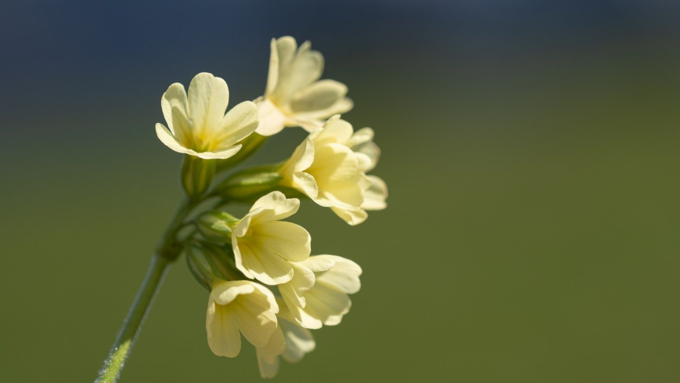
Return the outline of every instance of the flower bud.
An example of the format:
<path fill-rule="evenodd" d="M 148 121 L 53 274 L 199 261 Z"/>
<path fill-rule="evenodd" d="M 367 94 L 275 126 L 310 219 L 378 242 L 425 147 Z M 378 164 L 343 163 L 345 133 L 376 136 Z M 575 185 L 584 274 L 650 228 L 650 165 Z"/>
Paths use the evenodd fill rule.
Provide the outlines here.
<path fill-rule="evenodd" d="M 209 291 L 216 278 L 222 280 L 234 280 L 243 278 L 236 269 L 230 248 L 203 242 L 194 242 L 187 246 L 186 257 L 188 266 L 191 272 L 198 282 Z"/>
<path fill-rule="evenodd" d="M 216 160 L 207 160 L 192 156 L 186 155 L 183 161 L 181 176 L 182 178 L 182 185 L 185 191 L 190 198 L 194 198 L 204 193 L 210 186 L 215 174 L 216 164 Z"/>
<path fill-rule="evenodd" d="M 224 199 L 248 202 L 254 201 L 263 196 L 277 189 L 281 181 L 282 177 L 277 170 L 281 166 L 277 164 L 249 169 L 237 173 L 223 182 L 218 188 L 218 192 Z"/>
<path fill-rule="evenodd" d="M 196 221 L 200 233 L 207 239 L 212 241 L 221 243 L 230 242 L 232 228 L 239 220 L 226 212 L 220 211 L 209 211 L 198 217 Z"/>

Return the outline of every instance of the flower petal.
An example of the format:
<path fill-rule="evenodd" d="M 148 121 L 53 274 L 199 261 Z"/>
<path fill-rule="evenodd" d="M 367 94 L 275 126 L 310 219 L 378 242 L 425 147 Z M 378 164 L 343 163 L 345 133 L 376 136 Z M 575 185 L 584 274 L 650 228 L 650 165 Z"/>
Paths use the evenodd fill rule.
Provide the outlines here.
<path fill-rule="evenodd" d="M 355 226 L 363 222 L 367 219 L 368 215 L 366 211 L 361 208 L 349 208 L 331 207 L 331 210 L 350 225 Z"/>
<path fill-rule="evenodd" d="M 226 159 L 231 157 L 235 155 L 243 146 L 239 144 L 224 150 L 213 152 L 204 152 L 196 153 L 195 155 L 201 158 L 206 159 Z"/>
<path fill-rule="evenodd" d="M 288 51 L 278 50 L 280 70 L 277 85 L 270 96 L 279 103 L 285 105 L 290 102 L 294 94 L 314 81 L 320 78 L 323 71 L 324 62 L 323 57 L 319 52 L 310 50 L 312 44 L 308 41 L 300 46 L 295 56 L 292 60 L 289 65 L 284 60 L 283 54 L 288 54 Z"/>
<path fill-rule="evenodd" d="M 206 322 L 206 326 L 208 342 L 210 348 L 213 353 L 218 356 L 235 357 L 240 353 L 241 344 L 241 340 L 238 327 L 233 317 L 230 316 L 226 308 L 217 304 L 211 299 L 209 303 Z"/>
<path fill-rule="evenodd" d="M 313 287 L 315 280 L 314 272 L 308 268 L 299 263 L 291 262 L 294 270 L 294 275 L 292 280 L 287 283 L 279 285 L 279 290 L 287 305 L 292 305 L 297 307 L 304 308 L 306 304 L 304 293 Z"/>
<path fill-rule="evenodd" d="M 164 125 L 157 123 L 156 126 L 156 130 L 157 136 L 162 143 L 172 150 L 179 153 L 190 154 L 195 155 L 194 151 L 186 148 L 181 145 Z"/>
<path fill-rule="evenodd" d="M 318 198 L 319 189 L 316 181 L 313 176 L 307 173 L 302 172 L 298 172 L 293 175 L 293 179 L 292 186 L 302 192 L 306 194 L 309 198 L 314 199 Z"/>
<path fill-rule="evenodd" d="M 364 201 L 361 206 L 362 209 L 369 210 L 384 210 L 387 206 L 385 199 L 388 197 L 388 191 L 387 186 L 381 178 L 373 175 L 369 175 L 367 176 L 371 183 L 370 187 L 364 191 Z"/>
<path fill-rule="evenodd" d="M 350 139 L 353 133 L 353 128 L 351 124 L 346 121 L 339 118 L 339 116 L 334 116 L 324 125 L 323 130 L 316 132 L 313 136 L 314 143 L 317 148 L 321 145 L 325 145 L 329 143 L 337 143 L 345 145 Z"/>
<path fill-rule="evenodd" d="M 229 100 L 229 92 L 227 84 L 224 80 L 209 73 L 200 73 L 194 77 L 189 87 L 188 94 L 188 100 L 190 111 L 190 116 L 192 120 L 194 128 L 194 133 L 197 137 L 203 134 L 214 134 L 224 116 Z"/>
<path fill-rule="evenodd" d="M 311 236 L 304 228 L 291 222 L 271 221 L 253 227 L 254 236 L 257 235 L 258 244 L 261 249 L 275 254 L 291 262 L 299 262 L 305 260 L 309 255 L 311 251 Z"/>
<path fill-rule="evenodd" d="M 263 283 L 270 285 L 276 285 L 288 282 L 292 279 L 294 272 L 292 267 L 289 262 L 274 253 L 265 250 L 257 245 L 247 244 L 242 241 L 238 245 L 241 257 L 242 266 L 250 274 Z"/>
<path fill-rule="evenodd" d="M 256 350 L 256 354 L 260 373 L 262 378 L 271 378 L 275 377 L 278 371 L 279 361 L 278 355 L 282 354 L 286 347 L 284 336 L 280 328 L 277 328 L 275 332 L 272 335 L 268 343 L 263 347 L 258 347 Z"/>
<path fill-rule="evenodd" d="M 257 106 L 252 102 L 246 101 L 237 105 L 228 112 L 221 120 L 215 140 L 220 141 L 217 149 L 228 148 L 245 138 L 255 131 L 258 126 L 258 115 Z"/>
<path fill-rule="evenodd" d="M 303 310 L 312 316 L 321 320 L 324 325 L 334 325 L 339 323 L 339 318 L 348 313 L 351 307 L 351 301 L 347 295 L 341 291 L 327 285 L 321 284 L 316 284 L 305 296 L 307 300 L 307 307 Z"/>
<path fill-rule="evenodd" d="M 261 347 L 265 346 L 276 329 L 277 325 L 276 314 L 271 310 L 271 306 L 266 296 L 260 293 L 255 293 L 240 297 L 228 306 L 229 313 L 234 319 L 237 324 L 239 329 L 246 339 L 256 347 Z"/>
<path fill-rule="evenodd" d="M 316 274 L 316 284 L 324 284 L 332 287 L 347 294 L 353 294 L 359 291 L 361 287 L 359 276 L 363 273 L 360 266 L 351 260 L 342 257 L 331 255 L 319 255 L 309 258 L 314 258 L 318 261 L 330 261 L 334 262 L 333 267 L 327 271 Z"/>
<path fill-rule="evenodd" d="M 218 305 L 227 305 L 234 301 L 239 295 L 243 295 L 252 294 L 255 290 L 254 284 L 249 281 L 221 281 L 223 282 L 216 283 L 211 292 L 211 297 Z"/>
<path fill-rule="evenodd" d="M 353 101 L 349 98 L 345 97 L 344 99 L 339 99 L 336 103 L 325 109 L 309 112 L 304 113 L 300 112 L 295 115 L 295 118 L 300 121 L 308 121 L 307 125 L 313 121 L 321 122 L 319 123 L 323 124 L 330 117 L 348 112 L 352 109 L 354 105 Z M 306 125 L 300 125 L 306 129 Z"/>
<path fill-rule="evenodd" d="M 189 134 L 192 132 L 184 132 L 182 131 L 178 132 L 178 127 L 175 127 L 173 123 L 173 108 L 177 108 L 185 117 L 188 117 L 188 104 L 187 97 L 184 86 L 179 83 L 173 83 L 163 95 L 161 101 L 161 105 L 164 117 L 168 125 L 169 130 L 175 135 L 182 134 Z"/>
<path fill-rule="evenodd" d="M 280 320 L 279 323 L 285 339 L 286 347 L 282 355 L 283 359 L 290 363 L 298 362 L 303 358 L 305 354 L 313 351 L 316 345 L 311 331 L 300 326 L 294 323 L 289 322 L 286 320 Z"/>
<path fill-rule="evenodd" d="M 340 100 L 344 98 L 348 91 L 347 86 L 339 82 L 332 80 L 323 80 L 313 83 L 298 92 L 294 96 L 290 106 L 291 110 L 295 113 L 313 112 L 330 108 Z"/>
<path fill-rule="evenodd" d="M 255 212 L 255 210 L 261 209 L 259 213 L 250 215 L 253 217 L 252 225 L 265 223 L 266 222 L 277 220 L 282 220 L 293 215 L 298 211 L 300 204 L 299 198 L 288 198 L 282 193 L 278 191 L 274 191 L 258 199 L 253 205 L 250 210 L 251 214 Z"/>
<path fill-rule="evenodd" d="M 316 256 L 312 256 L 300 263 L 315 273 L 319 273 L 327 271 L 331 269 L 335 265 L 335 261 L 332 257 L 324 256 Z"/>
<path fill-rule="evenodd" d="M 270 136 L 279 133 L 286 125 L 286 116 L 270 100 L 267 99 L 257 102 L 259 121 L 256 131 L 259 134 L 265 136 Z"/>

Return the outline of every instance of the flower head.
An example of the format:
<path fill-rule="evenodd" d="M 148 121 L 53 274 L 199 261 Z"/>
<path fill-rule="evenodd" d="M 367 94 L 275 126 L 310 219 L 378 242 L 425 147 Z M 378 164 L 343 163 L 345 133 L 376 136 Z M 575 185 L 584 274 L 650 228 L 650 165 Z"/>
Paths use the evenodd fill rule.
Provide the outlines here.
<path fill-rule="evenodd" d="M 336 325 L 340 323 L 343 316 L 349 312 L 351 305 L 351 301 L 348 294 L 353 294 L 359 291 L 361 286 L 359 278 L 362 272 L 360 266 L 350 260 L 338 256 L 328 255 L 319 255 L 310 257 L 297 265 L 294 277 L 290 282 L 279 286 L 280 291 L 288 309 L 296 322 L 306 328 L 317 329 L 325 325 Z M 298 269 L 306 269 L 306 272 L 298 272 Z"/>
<path fill-rule="evenodd" d="M 304 193 L 321 206 L 329 207 L 340 217 L 351 225 L 359 224 L 367 218 L 366 210 L 380 210 L 386 207 L 387 188 L 384 182 L 376 176 L 368 176 L 364 173 L 374 168 L 378 161 L 380 150 L 372 141 L 373 129 L 365 128 L 353 133 L 352 125 L 336 116 L 328 121 L 323 127 L 313 132 L 296 150 L 293 155 L 280 169 L 284 185 L 294 188 Z"/>
<path fill-rule="evenodd" d="M 296 40 L 292 37 L 287 36 L 277 39 L 272 39 L 269 72 L 265 94 L 263 98 L 257 100 L 261 123 L 257 130 L 259 134 L 267 136 L 278 133 L 285 127 L 291 127 L 300 126 L 310 132 L 322 126 L 324 120 L 338 113 L 344 113 L 352 109 L 353 105 L 352 101 L 346 97 L 347 87 L 343 84 L 333 80 L 319 80 L 322 74 L 324 65 L 323 56 L 319 52 L 310 50 L 312 45 L 308 40 L 298 48 Z"/>
<path fill-rule="evenodd" d="M 188 97 L 182 84 L 173 83 L 163 95 L 161 102 L 163 113 L 168 126 L 167 128 L 161 123 L 156 124 L 156 132 L 159 139 L 167 146 L 174 151 L 206 159 L 226 159 L 237 153 L 242 146 L 237 143 L 254 132 L 258 125 L 258 117 L 257 108 L 254 103 L 248 101 L 238 104 L 225 115 L 229 99 L 229 90 L 224 80 L 209 73 L 200 73 L 193 78 L 188 90 Z"/>
<path fill-rule="evenodd" d="M 267 285 L 275 285 L 287 282 L 292 279 L 294 271 L 290 263 L 303 261 L 309 256 L 311 249 L 311 237 L 305 229 L 298 225 L 288 222 L 280 221 L 297 213 L 300 203 L 296 198 L 287 199 L 282 192 L 272 192 L 262 197 L 253 205 L 248 214 L 239 221 L 235 226 L 232 233 L 232 244 L 237 268 L 248 278 L 256 278 Z"/>
<path fill-rule="evenodd" d="M 286 307 L 286 304 L 277 298 L 280 309 L 278 316 L 278 327 L 268 344 L 264 347 L 258 348 L 256 350 L 258 365 L 262 378 L 272 378 L 278 373 L 279 360 L 279 356 L 289 363 L 296 363 L 303 359 L 304 355 L 314 350 L 316 345 L 311 331 L 300 326 Z"/>
<path fill-rule="evenodd" d="M 240 333 L 256 347 L 264 347 L 268 342 L 278 327 L 276 313 L 280 310 L 272 292 L 260 284 L 249 281 L 218 281 L 213 286 L 209 299 L 206 320 L 206 327 L 209 346 L 213 353 L 219 356 L 235 357 L 239 354 L 241 346 Z"/>

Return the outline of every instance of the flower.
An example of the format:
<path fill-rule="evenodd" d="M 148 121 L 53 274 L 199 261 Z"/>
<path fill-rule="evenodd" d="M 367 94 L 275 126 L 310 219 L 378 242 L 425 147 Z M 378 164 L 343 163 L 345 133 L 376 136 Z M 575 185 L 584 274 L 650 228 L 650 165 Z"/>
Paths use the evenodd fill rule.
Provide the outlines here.
<path fill-rule="evenodd" d="M 248 214 L 235 224 L 232 233 L 232 244 L 237 268 L 248 278 L 256 278 L 267 285 L 275 285 L 287 282 L 292 279 L 294 271 L 290 263 L 303 261 L 309 256 L 311 249 L 311 237 L 305 229 L 298 225 L 288 222 L 280 221 L 297 213 L 300 203 L 296 198 L 287 199 L 283 193 L 276 191 L 268 194 L 257 200 L 250 210 Z"/>
<path fill-rule="evenodd" d="M 256 347 L 262 347 L 266 345 L 278 327 L 276 313 L 280 310 L 272 292 L 265 287 L 257 283 L 249 281 L 229 281 L 219 280 L 214 283 L 209 299 L 206 320 L 208 343 L 212 352 L 218 356 L 235 357 L 239 354 L 241 347 L 240 332 L 251 343 Z"/>
<path fill-rule="evenodd" d="M 322 126 L 324 121 L 331 116 L 351 110 L 354 103 L 346 97 L 347 87 L 342 83 L 332 80 L 319 80 L 323 72 L 324 62 L 323 56 L 317 51 L 310 51 L 311 44 L 308 40 L 297 49 L 297 41 L 293 37 L 287 36 L 271 40 L 271 53 L 269 71 L 265 95 L 257 101 L 261 123 L 257 130 L 260 135 L 268 136 L 278 133 L 285 127 L 291 127 L 300 126 L 310 132 Z"/>
<path fill-rule="evenodd" d="M 280 311 L 277 316 L 279 325 L 277 329 L 267 345 L 256 350 L 258 365 L 262 378 L 274 378 L 278 371 L 279 361 L 279 356 L 289 363 L 294 363 L 299 362 L 303 358 L 305 354 L 314 350 L 316 345 L 311 331 L 300 326 L 295 320 L 288 309 L 286 308 L 286 304 L 277 297 L 277 302 L 279 303 Z"/>
<path fill-rule="evenodd" d="M 387 188 L 384 182 L 377 176 L 368 176 L 364 173 L 374 168 L 378 161 L 380 150 L 372 141 L 373 131 L 367 127 L 354 133 L 352 125 L 335 115 L 321 128 L 312 133 L 299 145 L 290 159 L 286 161 L 279 171 L 282 177 L 282 184 L 296 189 L 304 193 L 321 206 L 329 207 L 340 217 L 351 225 L 357 225 L 367 218 L 367 210 L 380 210 L 386 208 Z"/>
<path fill-rule="evenodd" d="M 160 123 L 156 123 L 156 132 L 159 139 L 172 150 L 206 159 L 226 159 L 236 154 L 242 148 L 237 143 L 254 132 L 258 125 L 258 117 L 257 108 L 253 102 L 248 101 L 238 104 L 225 115 L 229 99 L 229 90 L 224 80 L 209 73 L 200 73 L 194 77 L 189 87 L 188 96 L 182 84 L 173 83 L 163 95 L 161 102 L 163 113 L 169 128 Z"/>
<path fill-rule="evenodd" d="M 295 321 L 305 328 L 314 329 L 320 328 L 324 325 L 336 325 L 340 323 L 343 316 L 349 312 L 351 305 L 351 301 L 347 294 L 353 294 L 359 291 L 361 286 L 359 277 L 362 273 L 360 266 L 350 260 L 338 256 L 328 255 L 312 256 L 296 265 L 296 271 L 292 280 L 288 283 L 279 286 L 279 290 L 287 307 Z M 298 272 L 299 269 L 306 269 L 308 272 Z"/>

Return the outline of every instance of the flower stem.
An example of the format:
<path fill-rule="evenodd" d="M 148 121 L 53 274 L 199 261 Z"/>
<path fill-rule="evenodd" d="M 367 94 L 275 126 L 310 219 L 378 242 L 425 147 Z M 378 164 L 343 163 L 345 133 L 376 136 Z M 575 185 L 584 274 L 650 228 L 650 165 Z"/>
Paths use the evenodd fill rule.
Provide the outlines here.
<path fill-rule="evenodd" d="M 147 273 L 114 344 L 97 378 L 95 383 L 112 383 L 117 381 L 125 361 L 131 350 L 135 340 L 139 333 L 141 326 L 158 291 L 168 266 L 180 255 L 183 246 L 177 239 L 178 232 L 186 225 L 184 221 L 192 210 L 200 201 L 185 200 L 179 207 L 176 213 L 161 240 L 148 268 Z"/>
<path fill-rule="evenodd" d="M 143 321 L 159 288 L 168 265 L 171 263 L 171 259 L 155 254 L 153 257 L 142 285 L 133 303 L 109 355 L 104 364 L 95 383 L 112 383 L 117 381 L 126 359 L 130 352 L 141 327 Z"/>

